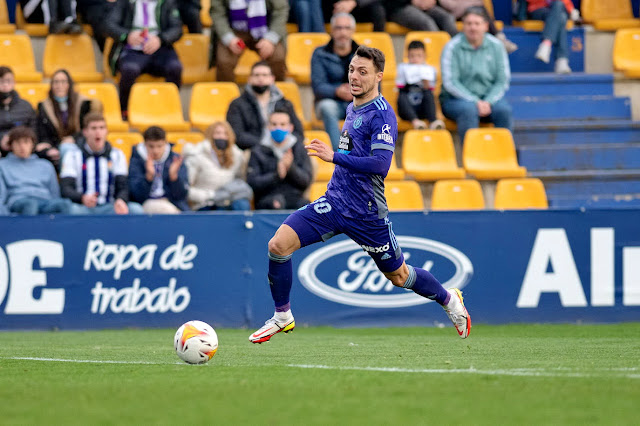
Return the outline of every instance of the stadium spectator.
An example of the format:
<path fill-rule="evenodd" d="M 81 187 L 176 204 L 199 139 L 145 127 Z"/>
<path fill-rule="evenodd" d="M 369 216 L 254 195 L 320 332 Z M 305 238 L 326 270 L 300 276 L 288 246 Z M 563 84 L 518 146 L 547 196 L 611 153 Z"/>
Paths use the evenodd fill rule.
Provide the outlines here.
<path fill-rule="evenodd" d="M 76 20 L 73 0 L 20 0 L 21 10 L 26 23 L 45 24 L 49 25 L 49 32 L 52 34 L 60 34 L 64 33 L 73 34 L 80 34 L 83 30 Z"/>
<path fill-rule="evenodd" d="M 81 17 L 83 21 L 90 25 L 92 29 L 93 37 L 96 41 L 101 51 L 104 51 L 104 46 L 107 35 L 106 32 L 106 22 L 105 17 L 109 14 L 115 3 L 115 0 L 83 0 L 77 3 L 77 12 Z"/>
<path fill-rule="evenodd" d="M 119 149 L 111 146 L 107 140 L 107 132 L 106 121 L 101 114 L 92 112 L 86 115 L 83 122 L 82 136 L 77 142 L 79 149 L 70 150 L 63 158 L 60 176 L 61 192 L 63 197 L 68 198 L 73 202 L 71 214 L 139 214 L 144 212 L 140 204 L 128 201 L 127 161 L 123 152 Z"/>
<path fill-rule="evenodd" d="M 191 210 L 186 200 L 189 188 L 187 170 L 183 162 L 183 157 L 173 152 L 170 145 L 166 140 L 166 133 L 161 127 L 151 126 L 143 134 L 144 142 L 136 145 L 133 149 L 130 161 L 128 178 L 130 199 L 141 204 L 145 213 L 156 214 L 177 214 L 181 212 Z"/>
<path fill-rule="evenodd" d="M 312 166 L 304 145 L 304 141 L 292 134 L 293 127 L 289 113 L 286 109 L 276 109 L 269 115 L 269 134 L 263 139 L 261 144 L 252 149 L 247 171 L 247 181 L 254 191 L 256 209 L 297 209 L 310 202 L 302 195 L 309 186 L 312 179 Z"/>
<path fill-rule="evenodd" d="M 298 32 L 325 32 L 324 21 L 321 0 L 289 0 L 290 10 L 294 16 L 296 24 L 298 25 Z"/>
<path fill-rule="evenodd" d="M 29 127 L 35 130 L 36 119 L 36 115 L 29 102 L 21 98 L 15 90 L 15 77 L 13 72 L 8 66 L 0 66 L 0 157 L 5 155 L 10 151 L 7 134 L 12 128 L 19 126 L 24 126 Z"/>
<path fill-rule="evenodd" d="M 453 37 L 458 33 L 454 16 L 446 10 L 437 4 L 436 0 L 395 0 L 385 2 L 387 12 L 388 20 L 408 28 L 415 31 L 445 31 Z"/>
<path fill-rule="evenodd" d="M 293 133 L 299 140 L 303 140 L 303 127 L 294 110 L 293 104 L 285 98 L 275 84 L 275 79 L 269 64 L 265 61 L 259 61 L 253 65 L 244 92 L 230 103 L 227 114 L 227 120 L 235 132 L 237 146 L 242 149 L 249 149 L 260 144 L 264 137 L 268 133 L 267 124 L 270 113 L 277 108 L 283 108 L 290 114 L 294 128 Z"/>
<path fill-rule="evenodd" d="M 568 60 L 569 51 L 566 25 L 568 18 L 579 23 L 581 19 L 579 11 L 570 0 L 527 0 L 527 11 L 530 19 L 541 20 L 545 22 L 542 34 L 542 40 L 535 54 L 535 58 L 545 63 L 549 63 L 550 59 L 552 46 L 555 46 L 556 50 L 555 72 L 562 74 L 572 73 Z"/>
<path fill-rule="evenodd" d="M 229 123 L 225 121 L 219 121 L 210 125 L 205 132 L 205 140 L 196 145 L 186 144 L 183 149 L 183 153 L 188 170 L 190 187 L 188 198 L 194 210 L 204 211 L 217 210 L 250 210 L 250 203 L 253 196 L 252 190 L 244 179 L 246 164 L 243 151 L 237 147 L 235 134 Z"/>
<path fill-rule="evenodd" d="M 99 100 L 92 100 L 74 91 L 74 82 L 67 70 L 62 69 L 56 71 L 52 76 L 48 98 L 38 104 L 37 113 L 37 130 L 38 142 L 35 148 L 35 153 L 40 157 L 51 161 L 56 169 L 59 170 L 60 159 L 69 148 L 75 146 L 75 138 L 80 135 L 82 120 L 87 113 L 92 111 L 101 112 L 102 106 Z"/>
<path fill-rule="evenodd" d="M 342 13 L 351 14 L 359 22 L 365 23 L 369 22 L 373 24 L 373 31 L 381 32 L 385 31 L 386 20 L 386 11 L 384 5 L 388 1 L 380 0 L 322 0 L 324 18 L 331 17 L 337 14 Z"/>
<path fill-rule="evenodd" d="M 278 81 L 284 80 L 286 76 L 285 54 L 286 24 L 289 12 L 288 0 L 212 0 L 211 5 L 213 25 L 212 35 L 212 55 L 217 67 L 217 81 L 235 81 L 234 70 L 243 51 L 247 48 L 257 52 L 262 60 L 267 62 Z"/>
<path fill-rule="evenodd" d="M 200 18 L 201 3 L 200 0 L 178 0 L 177 4 L 181 19 L 183 23 L 187 26 L 189 33 L 202 33 L 203 27 Z"/>
<path fill-rule="evenodd" d="M 173 47 L 174 43 L 179 40 L 182 35 L 182 23 L 176 5 L 176 0 L 165 0 L 160 2 L 139 0 L 118 0 L 106 19 L 107 35 L 116 40 L 109 54 L 109 65 L 114 76 L 118 70 L 120 74 L 119 86 L 121 107 L 123 111 L 123 118 L 126 118 L 129 95 L 132 86 L 137 78 L 144 73 L 160 76 L 180 87 L 181 83 L 182 65 Z"/>
<path fill-rule="evenodd" d="M 495 24 L 495 20 L 489 13 L 484 6 L 484 0 L 439 0 L 438 4 L 453 15 L 455 19 L 460 19 L 467 8 L 475 6 L 484 8 L 486 13 L 489 18 L 489 28 L 488 32 L 498 38 L 504 45 L 508 53 L 514 52 L 519 47 L 514 43 L 507 39 L 505 34 L 497 29 Z"/>
<path fill-rule="evenodd" d="M 352 38 L 355 31 L 356 22 L 354 17 L 347 13 L 337 13 L 331 19 L 331 39 L 327 45 L 316 48 L 311 59 L 311 84 L 315 99 L 316 115 L 323 121 L 324 127 L 330 138 L 334 150 L 338 149 L 340 130 L 338 126 L 338 121 L 346 117 L 346 108 L 353 98 L 350 91 L 348 80 L 348 66 L 357 49 L 358 45 Z"/>
<path fill-rule="evenodd" d="M 60 197 L 60 189 L 56 172 L 52 164 L 45 160 L 37 157 L 33 152 L 36 142 L 36 136 L 34 131 L 28 127 L 20 126 L 11 130 L 8 135 L 8 142 L 12 152 L 5 158 L 0 161 L 0 185 L 6 192 L 6 204 L 10 212 L 22 215 L 31 215 L 60 213 L 65 214 L 69 213 L 71 206 L 69 200 Z"/>
<path fill-rule="evenodd" d="M 408 63 L 400 63 L 396 75 L 396 85 L 399 89 L 398 102 L 398 114 L 402 119 L 410 121 L 415 129 L 424 129 L 428 127 L 432 129 L 442 129 L 446 126 L 442 121 L 436 118 L 436 109 L 433 91 L 436 85 L 437 72 L 435 68 L 425 63 L 426 51 L 423 41 L 415 40 L 408 44 Z M 424 119 L 428 120 L 429 124 L 425 123 Z"/>
<path fill-rule="evenodd" d="M 458 134 L 462 143 L 467 129 L 478 127 L 480 120 L 493 122 L 495 126 L 512 130 L 513 124 L 511 107 L 504 97 L 510 82 L 510 74 L 509 61 L 504 46 L 498 39 L 487 33 L 489 19 L 484 8 L 472 7 L 466 10 L 462 18 L 463 24 L 463 33 L 456 35 L 445 45 L 441 58 L 442 88 L 440 99 L 443 114 L 457 123 Z"/>

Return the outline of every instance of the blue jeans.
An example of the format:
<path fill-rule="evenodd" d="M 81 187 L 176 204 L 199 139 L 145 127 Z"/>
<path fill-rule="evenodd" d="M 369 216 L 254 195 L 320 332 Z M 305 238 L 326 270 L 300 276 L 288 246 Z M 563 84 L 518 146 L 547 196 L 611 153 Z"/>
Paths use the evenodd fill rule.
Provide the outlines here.
<path fill-rule="evenodd" d="M 213 205 L 200 208 L 197 210 L 202 212 L 206 211 L 227 211 L 231 210 L 236 211 L 240 211 L 251 210 L 251 205 L 249 199 L 238 199 L 233 201 L 227 206 L 217 206 Z"/>
<path fill-rule="evenodd" d="M 339 101 L 327 98 L 319 101 L 316 105 L 316 115 L 323 121 L 324 127 L 330 138 L 334 151 L 338 150 L 340 136 L 341 130 L 338 125 L 339 121 L 346 117 L 346 109 L 349 103 L 345 101 Z"/>
<path fill-rule="evenodd" d="M 71 209 L 71 214 L 78 215 L 89 215 L 93 214 L 102 215 L 106 215 L 115 214 L 114 207 L 113 203 L 107 203 L 93 207 L 94 208 L 89 208 L 82 204 L 73 203 Z M 128 202 L 127 205 L 129 209 L 129 214 L 145 214 L 142 205 L 134 202 Z"/>
<path fill-rule="evenodd" d="M 17 199 L 9 208 L 10 212 L 30 216 L 41 214 L 52 214 L 56 213 L 67 214 L 71 211 L 71 202 L 69 199 L 57 198 L 48 200 L 30 197 Z"/>
<path fill-rule="evenodd" d="M 566 25 L 568 18 L 568 14 L 562 1 L 556 0 L 547 8 L 541 8 L 530 12 L 531 19 L 545 21 L 545 23 L 542 35 L 543 40 L 550 40 L 557 50 L 556 54 L 556 58 L 568 58 L 569 53 L 568 40 Z"/>
<path fill-rule="evenodd" d="M 299 32 L 325 32 L 323 14 L 320 0 L 289 0 L 290 8 L 295 12 L 295 17 Z"/>
<path fill-rule="evenodd" d="M 441 105 L 443 114 L 448 118 L 455 121 L 457 125 L 458 134 L 462 143 L 464 141 L 464 137 L 468 129 L 473 128 L 477 128 L 481 119 L 478 114 L 477 106 L 475 102 L 454 98 L 447 98 Z M 491 106 L 491 114 L 487 117 L 482 118 L 483 122 L 488 121 L 493 123 L 497 127 L 506 128 L 513 132 L 513 123 L 511 105 L 503 98 Z"/>

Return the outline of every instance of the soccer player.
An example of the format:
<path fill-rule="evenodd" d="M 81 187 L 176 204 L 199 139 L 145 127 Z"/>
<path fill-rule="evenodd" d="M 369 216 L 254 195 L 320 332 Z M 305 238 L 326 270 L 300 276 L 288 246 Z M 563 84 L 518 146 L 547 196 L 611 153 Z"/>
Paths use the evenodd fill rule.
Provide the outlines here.
<path fill-rule="evenodd" d="M 302 247 L 326 240 L 342 232 L 365 249 L 381 271 L 395 286 L 411 289 L 419 295 L 436 301 L 442 306 L 462 338 L 468 337 L 471 326 L 471 319 L 464 305 L 461 292 L 457 289 L 446 290 L 429 271 L 406 264 L 393 232 L 384 195 L 384 181 L 390 166 L 397 136 L 397 121 L 393 109 L 379 92 L 379 85 L 383 76 L 385 57 L 379 49 L 360 45 L 351 61 L 348 70 L 349 87 L 354 100 L 347 108 L 346 118 L 341 135 L 338 152 L 315 138 L 307 147 L 309 154 L 336 165 L 325 195 L 288 216 L 268 244 L 269 258 L 268 278 L 275 307 L 274 316 L 248 338 L 252 343 L 263 343 L 281 331 L 288 332 L 294 329 L 295 323 L 290 307 L 289 297 L 292 284 L 292 253 Z"/>

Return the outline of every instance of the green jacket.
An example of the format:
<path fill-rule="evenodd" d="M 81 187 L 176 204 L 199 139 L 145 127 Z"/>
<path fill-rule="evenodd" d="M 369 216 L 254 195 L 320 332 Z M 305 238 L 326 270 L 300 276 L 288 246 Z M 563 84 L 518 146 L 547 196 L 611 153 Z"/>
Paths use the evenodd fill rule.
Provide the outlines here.
<path fill-rule="evenodd" d="M 510 77 L 510 67 L 507 53 L 502 43 L 496 38 L 489 34 L 485 34 L 483 42 L 477 50 L 471 46 L 463 33 L 459 33 L 448 42 L 443 50 L 441 58 L 442 92 L 440 96 L 441 102 L 449 98 L 463 99 L 474 102 L 483 100 L 493 104 L 503 98 L 509 87 Z"/>

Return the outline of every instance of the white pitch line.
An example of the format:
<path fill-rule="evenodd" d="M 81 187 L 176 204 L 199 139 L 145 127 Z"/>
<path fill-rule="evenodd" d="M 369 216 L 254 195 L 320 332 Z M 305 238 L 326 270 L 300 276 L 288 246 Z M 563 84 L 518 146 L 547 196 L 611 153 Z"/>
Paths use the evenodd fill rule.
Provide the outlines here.
<path fill-rule="evenodd" d="M 132 364 L 155 365 L 167 365 L 167 363 L 152 362 L 142 361 L 133 361 L 111 360 L 93 360 L 71 359 L 46 358 L 34 357 L 2 357 L 0 359 L 33 361 L 54 362 L 81 363 L 109 364 Z M 182 363 L 175 363 L 178 365 Z"/>
<path fill-rule="evenodd" d="M 506 369 L 488 370 L 476 369 L 472 367 L 467 369 L 413 369 L 389 367 L 360 367 L 316 365 L 301 365 L 289 364 L 288 367 L 307 369 L 341 370 L 358 371 L 390 372 L 401 373 L 440 374 L 447 373 L 512 376 L 523 376 L 560 377 L 592 377 L 600 374 L 591 374 L 576 372 L 559 372 L 547 371 L 540 369 Z M 620 377 L 624 377 L 636 379 L 640 378 L 639 374 L 630 374 L 628 375 L 620 375 Z"/>

